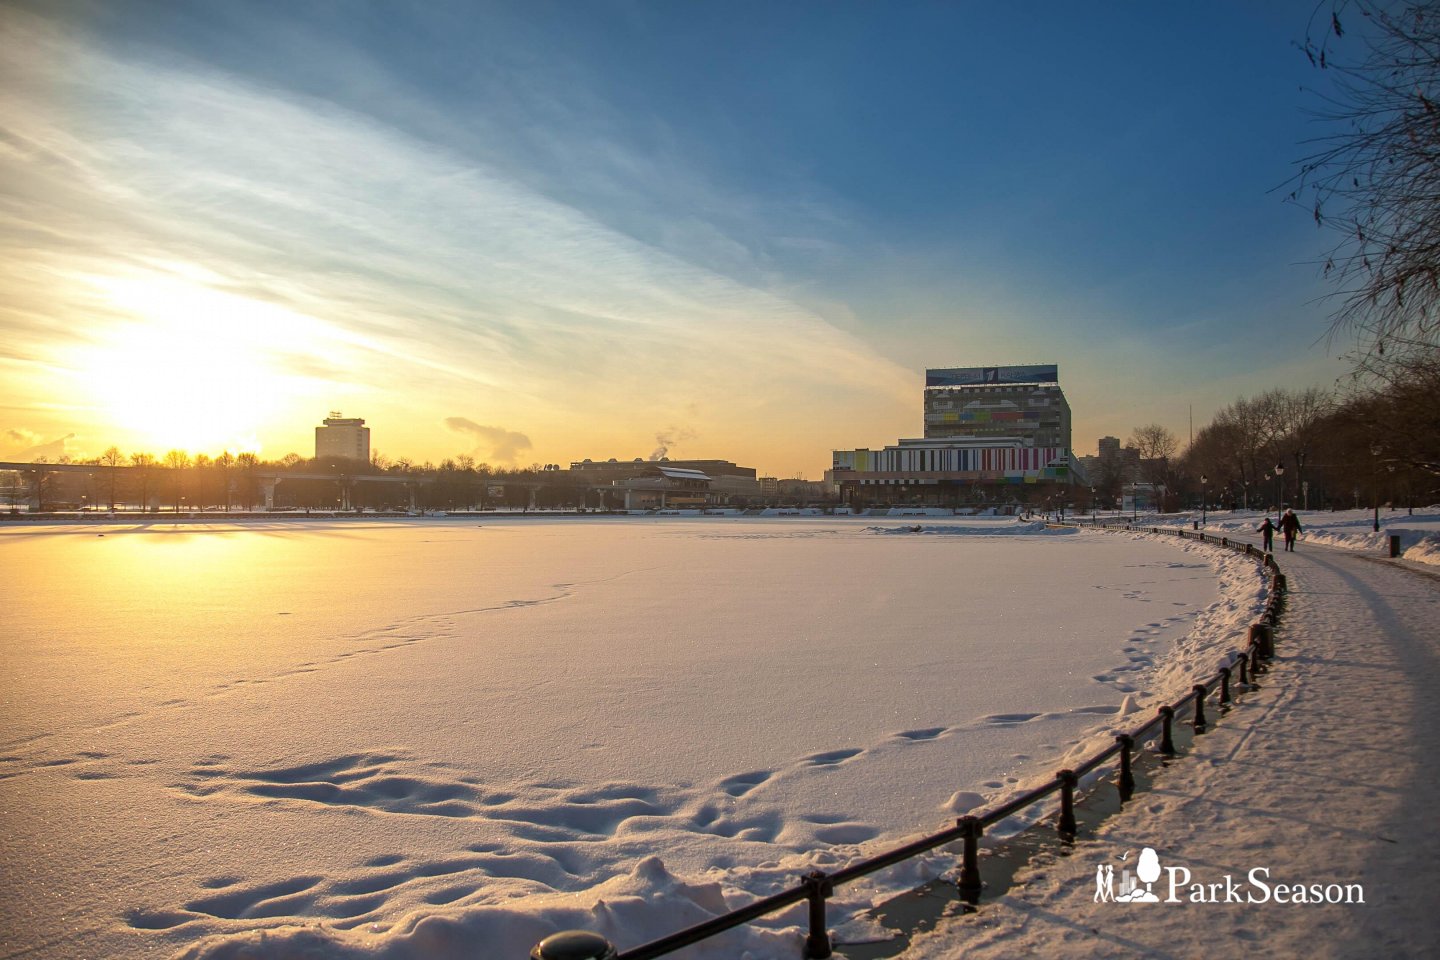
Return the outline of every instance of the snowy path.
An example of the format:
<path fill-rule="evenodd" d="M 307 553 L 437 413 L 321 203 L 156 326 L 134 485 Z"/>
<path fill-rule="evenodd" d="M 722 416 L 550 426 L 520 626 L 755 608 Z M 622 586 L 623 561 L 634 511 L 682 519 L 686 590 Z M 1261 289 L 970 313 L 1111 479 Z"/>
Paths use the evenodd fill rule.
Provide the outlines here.
<path fill-rule="evenodd" d="M 999 957 L 1316 957 L 1431 956 L 1440 942 L 1440 918 L 1434 886 L 1440 875 L 1440 839 L 1432 823 L 1440 772 L 1440 577 L 1403 565 L 1302 543 L 1299 552 L 1277 554 L 1292 589 L 1273 671 L 1179 761 L 1160 773 L 1155 787 L 1102 825 L 1097 836 L 1078 843 L 1070 856 L 1041 861 L 1019 876 L 1015 888 L 971 918 L 949 921 L 913 942 L 905 957 L 915 960 Z M 1163 902 L 1177 880 L 1176 903 L 1097 903 L 1097 867 L 1113 865 L 1116 884 L 1144 847 L 1154 848 L 1164 868 L 1185 868 L 1210 902 L 1190 902 L 1193 892 L 1180 871 L 1162 873 L 1153 888 Z M 1277 903 L 1278 884 L 1312 884 L 1363 885 L 1364 903 Z M 1265 898 L 1248 879 L 1253 868 L 1268 868 L 1269 902 L 1227 902 L 1226 875 L 1233 877 L 1236 899 Z"/>

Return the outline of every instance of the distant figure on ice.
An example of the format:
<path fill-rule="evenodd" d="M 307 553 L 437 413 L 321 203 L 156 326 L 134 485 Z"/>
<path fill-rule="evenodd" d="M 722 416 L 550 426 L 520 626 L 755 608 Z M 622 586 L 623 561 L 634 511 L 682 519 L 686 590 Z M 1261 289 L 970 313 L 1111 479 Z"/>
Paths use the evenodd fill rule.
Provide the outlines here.
<path fill-rule="evenodd" d="M 1262 533 L 1263 539 L 1263 548 L 1264 552 L 1269 553 L 1273 551 L 1273 536 L 1276 528 L 1267 515 L 1261 527 L 1257 528 L 1257 532 Z"/>
<path fill-rule="evenodd" d="M 1284 537 L 1286 551 L 1293 552 L 1296 538 L 1301 529 L 1301 525 L 1293 510 L 1287 508 L 1280 522 L 1280 528 Z"/>

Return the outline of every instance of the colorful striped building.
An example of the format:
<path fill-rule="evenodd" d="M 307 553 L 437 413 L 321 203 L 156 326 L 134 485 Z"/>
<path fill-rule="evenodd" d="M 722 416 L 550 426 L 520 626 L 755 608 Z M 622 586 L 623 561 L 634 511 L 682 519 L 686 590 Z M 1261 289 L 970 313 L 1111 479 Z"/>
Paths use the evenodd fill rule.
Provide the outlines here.
<path fill-rule="evenodd" d="M 1043 496 L 1053 496 L 1074 482 L 1071 466 L 1070 408 L 1059 385 L 1056 365 L 928 369 L 924 402 L 924 439 L 906 439 L 877 450 L 865 448 L 834 451 L 829 476 L 847 502 L 952 504 L 1003 501 L 1033 502 Z"/>

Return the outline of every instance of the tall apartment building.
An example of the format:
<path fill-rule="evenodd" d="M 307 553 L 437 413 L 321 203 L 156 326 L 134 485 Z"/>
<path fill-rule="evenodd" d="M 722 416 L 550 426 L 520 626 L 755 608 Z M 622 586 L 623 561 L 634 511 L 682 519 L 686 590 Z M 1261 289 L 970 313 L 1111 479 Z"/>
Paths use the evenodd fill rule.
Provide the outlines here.
<path fill-rule="evenodd" d="M 331 412 L 330 417 L 323 421 L 323 425 L 315 428 L 315 458 L 344 458 L 365 462 L 370 460 L 370 429 L 364 426 L 365 420 L 358 418 L 343 418 L 339 412 Z"/>

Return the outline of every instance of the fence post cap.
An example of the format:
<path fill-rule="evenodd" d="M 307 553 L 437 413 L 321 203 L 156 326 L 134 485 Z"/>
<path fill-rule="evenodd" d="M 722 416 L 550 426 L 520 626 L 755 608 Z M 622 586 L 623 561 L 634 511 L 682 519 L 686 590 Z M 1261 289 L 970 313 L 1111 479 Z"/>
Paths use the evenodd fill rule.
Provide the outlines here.
<path fill-rule="evenodd" d="M 534 947 L 530 954 L 531 960 L 613 960 L 617 955 L 616 948 L 601 935 L 588 931 L 580 930 L 561 931 L 547 937 Z"/>

